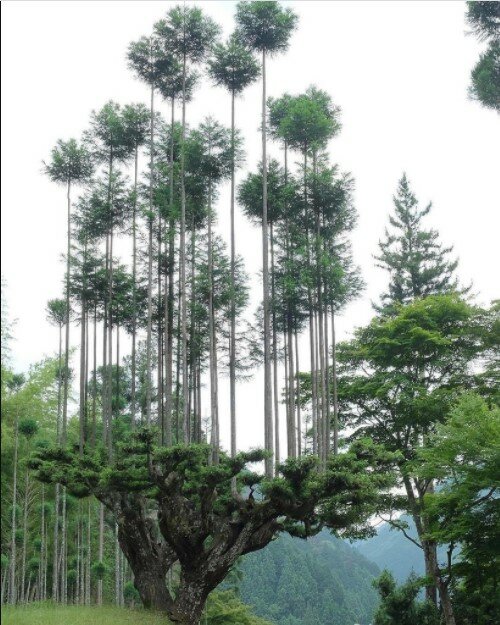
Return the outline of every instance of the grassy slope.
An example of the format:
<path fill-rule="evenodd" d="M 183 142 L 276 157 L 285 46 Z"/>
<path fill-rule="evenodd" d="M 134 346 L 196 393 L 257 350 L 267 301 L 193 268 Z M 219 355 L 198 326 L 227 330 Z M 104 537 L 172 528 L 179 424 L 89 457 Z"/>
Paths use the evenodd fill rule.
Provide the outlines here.
<path fill-rule="evenodd" d="M 1 623 L 3 625 L 139 625 L 168 625 L 168 621 L 162 616 L 141 610 L 129 610 L 112 607 L 57 606 L 36 604 L 34 605 L 12 608 L 3 605 Z"/>

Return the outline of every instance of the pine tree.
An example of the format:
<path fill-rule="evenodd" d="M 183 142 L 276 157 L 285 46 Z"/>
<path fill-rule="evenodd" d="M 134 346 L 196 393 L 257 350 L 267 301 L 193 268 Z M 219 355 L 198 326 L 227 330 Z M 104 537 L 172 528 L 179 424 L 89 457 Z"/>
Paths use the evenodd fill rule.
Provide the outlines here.
<path fill-rule="evenodd" d="M 425 230 L 422 221 L 430 212 L 433 204 L 429 204 L 424 208 L 420 208 L 416 197 L 411 190 L 406 174 L 403 174 L 394 197 L 395 214 L 389 220 L 393 230 L 386 229 L 384 240 L 379 242 L 380 254 L 375 257 L 379 266 L 389 272 L 390 280 L 388 291 L 381 296 L 382 308 L 389 311 L 397 304 L 406 304 L 416 298 L 458 290 L 458 283 L 454 275 L 458 262 L 448 259 L 453 247 L 443 247 L 439 240 L 439 233 L 433 229 Z"/>

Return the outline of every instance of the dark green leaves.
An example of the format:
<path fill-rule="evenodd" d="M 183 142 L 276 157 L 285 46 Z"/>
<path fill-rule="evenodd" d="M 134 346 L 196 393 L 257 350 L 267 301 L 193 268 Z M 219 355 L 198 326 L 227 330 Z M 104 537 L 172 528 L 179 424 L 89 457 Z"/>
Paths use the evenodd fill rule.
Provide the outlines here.
<path fill-rule="evenodd" d="M 249 48 L 270 53 L 275 53 L 287 50 L 290 37 L 297 24 L 297 16 L 289 9 L 283 9 L 277 1 L 264 1 L 241 2 L 237 5 L 236 20 L 238 27 L 238 34 Z"/>
<path fill-rule="evenodd" d="M 241 93 L 245 87 L 254 82 L 259 75 L 260 71 L 259 66 L 252 54 L 239 40 L 236 34 L 228 39 L 226 44 L 218 44 L 213 47 L 213 56 L 209 63 L 209 72 L 210 76 L 216 85 L 222 86 L 236 94 Z"/>
<path fill-rule="evenodd" d="M 67 141 L 59 140 L 53 149 L 51 155 L 51 160 L 49 164 L 44 163 L 45 172 L 52 181 L 65 184 L 77 182 L 82 182 L 89 179 L 93 171 L 93 165 L 90 153 L 85 146 L 80 145 L 74 138 Z"/>

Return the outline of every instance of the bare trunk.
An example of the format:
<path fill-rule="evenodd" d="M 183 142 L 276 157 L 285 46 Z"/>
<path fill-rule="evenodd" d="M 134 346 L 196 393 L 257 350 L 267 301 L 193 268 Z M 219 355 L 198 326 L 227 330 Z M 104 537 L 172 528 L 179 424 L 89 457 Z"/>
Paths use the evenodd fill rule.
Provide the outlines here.
<path fill-rule="evenodd" d="M 183 59 L 182 94 L 182 130 L 181 153 L 181 213 L 180 236 L 180 256 L 181 322 L 182 368 L 183 412 L 183 421 L 182 425 L 183 441 L 186 444 L 190 442 L 189 435 L 189 417 L 188 404 L 189 400 L 187 342 L 187 312 L 186 283 L 186 261 L 185 257 L 186 243 L 185 239 L 186 231 L 186 201 L 185 178 L 185 150 L 186 128 L 186 54 L 184 54 Z"/>
<path fill-rule="evenodd" d="M 269 453 L 273 451 L 272 394 L 271 383 L 270 325 L 269 303 L 268 229 L 267 202 L 267 148 L 266 125 L 266 51 L 262 50 L 262 162 L 263 198 L 262 231 L 263 263 L 263 319 L 264 341 L 264 409 L 265 431 L 265 448 Z M 273 458 L 266 458 L 265 463 L 266 476 L 271 477 L 273 473 Z"/>
<path fill-rule="evenodd" d="M 335 321 L 335 312 L 334 307 L 332 304 L 331 317 L 331 331 L 332 353 L 332 382 L 333 404 L 334 413 L 333 430 L 333 451 L 336 456 L 338 454 L 339 432 L 338 398 L 337 360 L 336 353 L 336 344 Z"/>
<path fill-rule="evenodd" d="M 66 308 L 65 331 L 64 383 L 63 394 L 62 419 L 62 445 L 66 446 L 67 432 L 68 393 L 69 381 L 69 351 L 70 329 L 70 276 L 71 262 L 70 258 L 71 250 L 71 183 L 68 179 L 67 192 L 67 252 L 66 275 Z"/>
<path fill-rule="evenodd" d="M 104 556 L 104 506 L 101 502 L 99 509 L 99 523 L 98 556 L 99 562 L 102 563 Z M 103 580 L 99 579 L 97 583 L 97 605 L 101 606 L 103 602 Z"/>
<path fill-rule="evenodd" d="M 153 189 L 154 167 L 154 87 L 151 85 L 150 124 L 150 170 L 149 193 L 149 212 L 148 227 L 149 231 L 148 246 L 148 283 L 147 306 L 147 328 L 146 351 L 146 424 L 149 428 L 151 424 L 152 380 L 152 278 L 153 256 Z"/>
<path fill-rule="evenodd" d="M 16 541 L 17 519 L 16 520 L 17 498 L 17 473 L 18 457 L 19 435 L 19 415 L 17 410 L 16 414 L 14 430 L 14 447 L 13 470 L 13 495 L 12 506 L 11 529 L 10 563 L 9 590 L 9 603 L 14 605 L 17 601 L 16 576 L 16 547 L 17 549 Z"/>
<path fill-rule="evenodd" d="M 137 201 L 138 179 L 138 147 L 137 144 L 135 148 L 134 169 L 134 193 L 132 227 L 132 338 L 131 361 L 131 428 L 135 430 L 136 402 L 136 352 L 137 318 L 137 288 L 136 284 L 137 276 L 137 234 L 136 232 L 137 226 L 136 222 L 137 218 Z"/>
<path fill-rule="evenodd" d="M 237 446 L 236 417 L 236 337 L 235 284 L 235 95 L 234 90 L 231 93 L 231 176 L 230 199 L 230 247 L 231 295 L 230 332 L 230 345 L 229 352 L 230 360 L 229 364 L 230 382 L 230 426 L 231 456 L 235 457 Z"/>
<path fill-rule="evenodd" d="M 174 251 L 175 237 L 175 223 L 173 217 L 174 187 L 174 110 L 175 101 L 173 97 L 171 103 L 170 151 L 169 208 L 168 253 L 167 270 L 165 273 L 165 308 L 164 312 L 165 336 L 164 340 L 165 346 L 165 408 L 164 412 L 165 416 L 165 424 L 162 431 L 164 435 L 162 443 L 168 446 L 172 445 L 172 394 L 173 372 L 173 307 L 174 269 L 175 255 Z"/>

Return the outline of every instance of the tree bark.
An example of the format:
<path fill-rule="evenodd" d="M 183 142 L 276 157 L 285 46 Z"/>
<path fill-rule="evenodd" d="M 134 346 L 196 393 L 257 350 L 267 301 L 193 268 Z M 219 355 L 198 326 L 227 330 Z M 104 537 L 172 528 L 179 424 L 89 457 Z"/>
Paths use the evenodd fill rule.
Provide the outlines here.
<path fill-rule="evenodd" d="M 269 310 L 269 277 L 268 244 L 267 187 L 267 147 L 266 124 L 266 51 L 262 50 L 262 118 L 261 122 L 262 130 L 262 170 L 263 192 L 262 235 L 263 259 L 263 319 L 264 341 L 264 394 L 265 448 L 269 453 L 273 451 L 272 394 L 271 383 L 270 325 Z M 267 476 L 271 477 L 273 473 L 273 458 L 265 458 L 265 471 Z"/>

